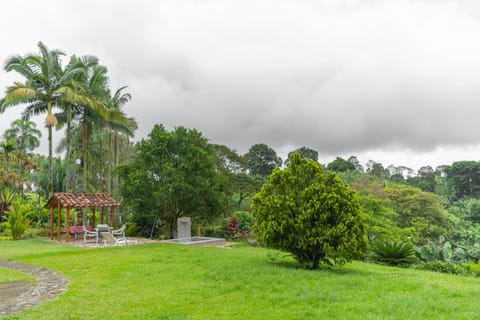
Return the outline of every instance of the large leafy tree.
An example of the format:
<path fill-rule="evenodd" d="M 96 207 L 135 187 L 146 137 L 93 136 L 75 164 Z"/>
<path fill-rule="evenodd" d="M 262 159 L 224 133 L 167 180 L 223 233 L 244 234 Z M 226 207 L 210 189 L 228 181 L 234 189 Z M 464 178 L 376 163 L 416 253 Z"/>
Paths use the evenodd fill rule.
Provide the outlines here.
<path fill-rule="evenodd" d="M 215 152 L 215 159 L 217 170 L 224 177 L 226 194 L 230 200 L 228 203 L 227 211 L 238 210 L 247 209 L 251 206 L 248 202 L 255 193 L 259 191 L 261 186 L 264 182 L 263 178 L 256 175 L 248 174 L 247 171 L 244 157 L 238 155 L 236 151 L 229 148 L 223 145 L 213 145 Z"/>
<path fill-rule="evenodd" d="M 392 184 L 384 188 L 390 202 L 391 207 L 397 214 L 396 222 L 399 227 L 404 228 L 410 228 L 411 232 L 411 241 L 417 244 L 423 244 L 429 239 L 436 239 L 440 235 L 445 234 L 448 230 L 448 223 L 447 214 L 442 205 L 441 201 L 435 194 L 428 192 L 424 192 L 417 188 L 409 186 Z"/>
<path fill-rule="evenodd" d="M 62 70 L 60 58 L 65 54 L 59 50 L 50 50 L 42 42 L 38 42 L 38 47 L 41 54 L 28 54 L 24 56 L 16 55 L 8 59 L 5 65 L 6 72 L 15 71 L 25 78 L 25 82 L 15 82 L 12 86 L 8 87 L 4 98 L 1 103 L 0 112 L 11 106 L 27 104 L 27 109 L 47 111 L 47 116 L 45 120 L 48 130 L 49 154 L 49 188 L 48 186 L 49 196 L 53 191 L 53 157 L 52 134 L 52 128 L 57 124 L 57 120 L 52 112 L 52 108 L 58 105 L 67 99 L 74 101 L 78 98 L 71 89 L 71 80 L 78 74 L 85 71 L 79 66 L 73 66 L 67 70 Z"/>
<path fill-rule="evenodd" d="M 276 152 L 271 148 L 268 145 L 260 143 L 261 144 L 256 144 L 250 147 L 249 151 L 244 155 L 246 161 L 246 165 L 249 170 L 251 174 L 258 175 L 264 177 L 268 176 L 274 168 L 281 166 L 282 162 L 281 158 L 277 156 Z"/>
<path fill-rule="evenodd" d="M 327 169 L 332 171 L 339 172 L 344 172 L 349 171 L 356 170 L 355 165 L 351 162 L 340 157 L 337 157 L 336 159 L 327 165 Z"/>
<path fill-rule="evenodd" d="M 332 173 L 325 175 L 318 162 L 303 158 L 295 152 L 290 158 L 289 166 L 283 170 L 278 168 L 268 177 L 268 181 L 253 199 L 252 209 L 256 219 L 256 233 L 261 243 L 290 253 L 302 264 L 308 268 L 317 269 L 321 263 L 334 264 L 342 264 L 364 253 L 367 247 L 366 231 L 360 204 L 355 193 L 340 181 L 336 174 Z"/>
<path fill-rule="evenodd" d="M 219 188 L 218 177 L 214 161 L 214 151 L 212 146 L 202 134 L 196 130 L 179 127 L 170 132 L 161 125 L 155 125 L 147 139 L 143 139 L 135 147 L 136 151 L 132 161 L 119 167 L 118 171 L 123 180 L 120 190 L 126 205 L 135 213 L 134 218 L 141 233 L 150 236 L 159 218 L 169 237 L 174 234 L 177 218 L 184 216 L 192 217 L 193 221 L 202 222 L 209 221 L 220 214 L 223 207 L 224 198 L 223 193 Z"/>
<path fill-rule="evenodd" d="M 315 150 L 304 146 L 301 147 L 296 149 L 288 153 L 287 159 L 286 159 L 284 164 L 285 164 L 287 167 L 289 162 L 288 158 L 295 152 L 299 154 L 301 156 L 307 159 L 311 159 L 317 161 L 318 161 L 318 151 Z"/>
<path fill-rule="evenodd" d="M 480 162 L 474 161 L 458 161 L 460 162 L 455 162 L 449 167 L 445 170 L 447 175 L 446 179 L 447 183 L 451 190 L 453 200 L 457 200 L 466 197 L 480 197 Z"/>

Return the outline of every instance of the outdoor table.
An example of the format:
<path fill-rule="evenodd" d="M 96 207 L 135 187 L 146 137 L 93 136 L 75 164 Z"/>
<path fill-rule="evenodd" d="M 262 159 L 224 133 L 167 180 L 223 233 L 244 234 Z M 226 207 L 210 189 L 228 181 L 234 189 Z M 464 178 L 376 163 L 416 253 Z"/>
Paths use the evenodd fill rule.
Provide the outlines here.
<path fill-rule="evenodd" d="M 77 226 L 73 226 L 69 227 L 69 234 L 73 236 L 72 238 L 75 239 L 72 241 L 76 241 L 76 238 L 77 234 L 83 234 L 84 232 L 84 226 L 80 226 L 76 225 Z M 85 226 L 85 227 L 88 231 L 92 231 L 92 227 L 90 226 Z"/>

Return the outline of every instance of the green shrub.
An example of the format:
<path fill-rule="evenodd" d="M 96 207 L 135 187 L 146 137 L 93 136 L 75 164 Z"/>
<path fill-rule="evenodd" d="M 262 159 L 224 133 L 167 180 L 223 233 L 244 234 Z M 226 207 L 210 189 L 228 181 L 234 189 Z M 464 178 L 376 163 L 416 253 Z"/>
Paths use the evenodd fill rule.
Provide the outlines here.
<path fill-rule="evenodd" d="M 137 225 L 135 222 L 128 222 L 124 224 L 126 225 L 125 234 L 127 236 L 136 236 L 138 234 Z"/>
<path fill-rule="evenodd" d="M 480 277 L 480 261 L 477 261 L 476 263 L 473 261 L 469 261 L 468 263 L 464 263 L 463 266 L 464 269 L 466 273 L 470 274 L 476 277 Z"/>
<path fill-rule="evenodd" d="M 10 207 L 10 208 L 7 212 L 6 210 L 7 218 L 6 222 L 4 222 L 6 227 L 10 232 L 12 236 L 13 240 L 18 240 L 22 237 L 26 230 L 30 225 L 31 221 L 29 217 L 32 210 L 31 206 L 23 203 L 19 201 L 14 201 Z"/>
<path fill-rule="evenodd" d="M 423 270 L 427 270 L 444 273 L 451 274 L 461 274 L 465 271 L 462 267 L 462 266 L 449 262 L 442 261 L 438 260 L 433 260 L 435 261 L 430 261 L 418 264 L 415 268 L 418 269 Z"/>
<path fill-rule="evenodd" d="M 356 193 L 342 183 L 338 177 L 333 173 L 325 175 L 318 161 L 303 159 L 299 154 L 294 152 L 290 157 L 288 167 L 284 169 L 276 168 L 268 178 L 268 181 L 253 198 L 252 208 L 256 221 L 254 230 L 258 240 L 262 244 L 283 251 L 291 253 L 303 267 L 310 269 L 318 269 L 321 264 L 336 265 L 341 265 L 364 254 L 368 246 L 364 217 Z"/>
<path fill-rule="evenodd" d="M 236 211 L 232 214 L 237 218 L 238 228 L 240 232 L 243 232 L 248 231 L 249 233 L 252 229 L 252 227 L 254 220 L 254 218 L 251 212 L 247 211 Z"/>
<path fill-rule="evenodd" d="M 411 243 L 399 241 L 377 241 L 372 244 L 370 257 L 373 261 L 393 266 L 408 266 L 416 262 L 415 250 L 413 245 Z"/>

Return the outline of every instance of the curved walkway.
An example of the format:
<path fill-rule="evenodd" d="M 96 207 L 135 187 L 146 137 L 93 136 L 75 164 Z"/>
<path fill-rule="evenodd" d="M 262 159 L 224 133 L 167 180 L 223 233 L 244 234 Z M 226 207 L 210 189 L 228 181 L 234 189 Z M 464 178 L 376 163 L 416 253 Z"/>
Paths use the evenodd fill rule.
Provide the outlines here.
<path fill-rule="evenodd" d="M 38 266 L 0 260 L 0 266 L 21 271 L 32 275 L 37 279 L 36 283 L 26 282 L 17 282 L 0 285 L 0 316 L 19 311 L 25 308 L 34 306 L 42 302 L 54 299 L 60 294 L 65 292 L 68 284 L 67 280 L 51 270 Z"/>

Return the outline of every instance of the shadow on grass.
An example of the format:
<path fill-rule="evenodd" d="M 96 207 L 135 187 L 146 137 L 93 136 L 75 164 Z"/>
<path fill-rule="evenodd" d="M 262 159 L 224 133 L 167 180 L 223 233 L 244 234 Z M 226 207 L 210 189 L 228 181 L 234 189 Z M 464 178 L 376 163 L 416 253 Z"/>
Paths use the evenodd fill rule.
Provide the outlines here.
<path fill-rule="evenodd" d="M 300 263 L 296 260 L 292 254 L 286 252 L 278 251 L 271 251 L 266 254 L 268 259 L 267 263 L 279 266 L 285 268 L 290 269 L 310 271 L 331 273 L 337 275 L 368 275 L 372 273 L 364 268 L 352 268 L 348 262 L 346 265 L 340 265 L 332 266 L 325 264 L 321 264 L 317 270 L 314 270 L 306 268 Z"/>

